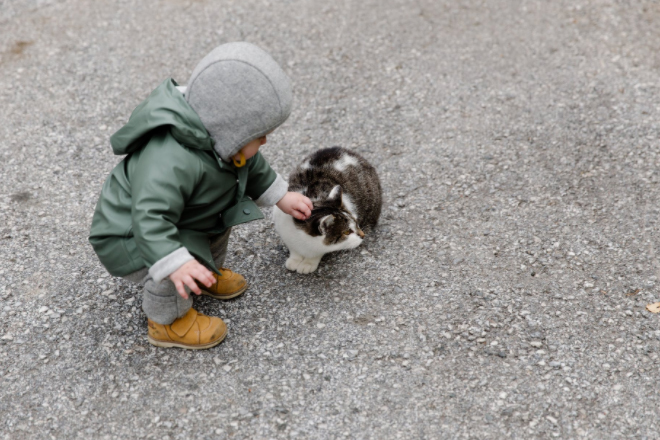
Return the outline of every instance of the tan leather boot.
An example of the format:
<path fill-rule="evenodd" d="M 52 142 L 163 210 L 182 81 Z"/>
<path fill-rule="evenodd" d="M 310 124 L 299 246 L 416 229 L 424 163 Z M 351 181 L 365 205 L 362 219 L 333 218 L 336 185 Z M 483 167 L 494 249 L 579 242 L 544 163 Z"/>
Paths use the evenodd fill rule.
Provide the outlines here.
<path fill-rule="evenodd" d="M 237 297 L 246 291 L 248 287 L 248 284 L 243 276 L 225 268 L 217 269 L 221 272 L 222 276 L 212 273 L 216 281 L 211 287 L 207 287 L 200 283 L 198 285 L 202 291 L 203 294 L 218 299 L 226 300 Z"/>
<path fill-rule="evenodd" d="M 148 341 L 153 345 L 160 347 L 175 347 L 187 349 L 205 349 L 213 347 L 223 341 L 227 333 L 227 328 L 224 322 L 220 318 L 207 316 L 202 314 L 191 308 L 184 316 L 175 320 L 172 324 L 164 325 L 148 320 Z"/>

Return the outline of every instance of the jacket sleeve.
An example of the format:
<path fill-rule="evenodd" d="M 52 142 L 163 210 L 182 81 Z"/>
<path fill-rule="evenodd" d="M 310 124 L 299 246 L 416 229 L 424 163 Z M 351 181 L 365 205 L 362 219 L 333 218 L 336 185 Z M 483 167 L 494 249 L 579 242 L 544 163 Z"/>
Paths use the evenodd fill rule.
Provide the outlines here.
<path fill-rule="evenodd" d="M 272 169 L 259 151 L 255 156 L 248 161 L 248 180 L 246 188 L 246 193 L 256 202 L 258 206 L 271 206 L 276 204 L 286 193 L 288 189 L 288 184 L 283 178 Z"/>
<path fill-rule="evenodd" d="M 134 237 L 139 251 L 149 269 L 149 273 L 157 283 L 186 263 L 194 258 L 181 243 L 177 226 L 186 202 L 191 195 L 201 175 L 201 165 L 195 161 L 191 161 L 191 156 L 186 149 L 179 146 L 171 146 L 152 140 L 139 154 L 138 163 L 131 177 L 132 199 L 132 220 Z"/>

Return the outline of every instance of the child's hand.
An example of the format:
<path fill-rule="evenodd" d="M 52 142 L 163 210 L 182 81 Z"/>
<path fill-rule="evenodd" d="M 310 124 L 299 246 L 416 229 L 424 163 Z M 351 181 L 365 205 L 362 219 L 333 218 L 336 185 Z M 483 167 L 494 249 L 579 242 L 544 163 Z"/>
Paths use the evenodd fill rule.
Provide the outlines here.
<path fill-rule="evenodd" d="M 285 213 L 291 215 L 295 218 L 301 220 L 307 219 L 311 215 L 311 211 L 313 208 L 313 204 L 309 198 L 297 192 L 287 192 L 285 196 L 275 205 Z"/>
<path fill-rule="evenodd" d="M 170 280 L 173 282 L 180 296 L 185 299 L 188 299 L 188 294 L 186 293 L 184 285 L 197 295 L 201 295 L 201 291 L 198 285 L 196 284 L 195 279 L 199 281 L 206 286 L 209 287 L 215 283 L 215 280 L 210 270 L 195 260 L 191 260 L 183 265 L 169 276 Z"/>

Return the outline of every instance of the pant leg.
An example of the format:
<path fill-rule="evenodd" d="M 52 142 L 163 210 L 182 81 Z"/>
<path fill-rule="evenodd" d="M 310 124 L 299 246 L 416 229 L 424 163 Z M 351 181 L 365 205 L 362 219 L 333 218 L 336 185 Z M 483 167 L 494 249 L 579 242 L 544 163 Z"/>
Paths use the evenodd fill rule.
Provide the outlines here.
<path fill-rule="evenodd" d="M 193 305 L 193 294 L 189 294 L 189 299 L 183 299 L 178 293 L 173 283 L 167 278 L 156 284 L 148 273 L 148 269 L 146 268 L 122 277 L 129 281 L 143 285 L 143 297 L 142 308 L 148 318 L 157 323 L 165 325 L 171 324 L 175 320 L 180 317 L 184 316 Z"/>
<path fill-rule="evenodd" d="M 211 252 L 216 268 L 220 268 L 223 267 L 227 252 L 227 247 L 229 238 L 231 231 L 231 227 L 227 231 L 222 234 L 212 237 L 210 241 L 210 246 Z"/>
<path fill-rule="evenodd" d="M 175 285 L 167 278 L 163 280 L 159 283 L 155 283 L 151 277 L 148 277 L 144 284 L 142 308 L 148 318 L 157 323 L 165 325 L 170 324 L 176 319 L 185 315 L 193 305 L 193 293 L 189 293 L 188 299 L 182 298 L 177 291 Z"/>

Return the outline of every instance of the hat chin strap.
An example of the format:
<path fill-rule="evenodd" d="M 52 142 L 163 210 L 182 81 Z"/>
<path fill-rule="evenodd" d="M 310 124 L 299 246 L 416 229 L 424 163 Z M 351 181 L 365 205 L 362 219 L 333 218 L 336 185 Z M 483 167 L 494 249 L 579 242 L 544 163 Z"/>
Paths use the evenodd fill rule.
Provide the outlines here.
<path fill-rule="evenodd" d="M 234 158 L 232 158 L 234 165 L 238 168 L 243 167 L 246 163 L 246 159 L 243 153 L 241 152 L 238 153 L 240 159 L 238 161 Z"/>

